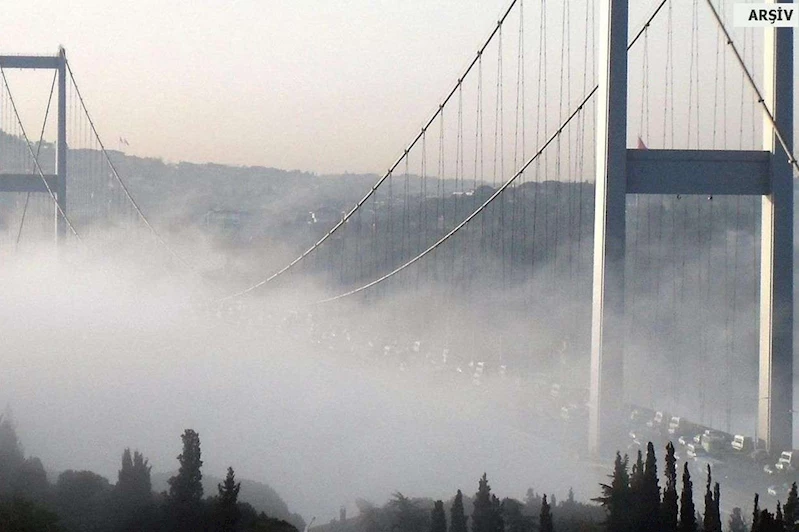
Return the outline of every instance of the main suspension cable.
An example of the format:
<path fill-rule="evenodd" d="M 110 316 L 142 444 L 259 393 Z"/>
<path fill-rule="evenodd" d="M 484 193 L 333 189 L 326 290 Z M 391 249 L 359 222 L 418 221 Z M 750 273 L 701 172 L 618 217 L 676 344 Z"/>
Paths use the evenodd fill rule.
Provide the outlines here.
<path fill-rule="evenodd" d="M 193 270 L 193 267 L 180 256 L 176 252 L 163 238 L 161 235 L 150 222 L 132 196 L 127 186 L 121 178 L 104 145 L 94 124 L 78 86 L 69 62 L 67 61 L 66 66 L 81 107 L 88 121 L 91 130 L 110 168 L 115 179 L 120 186 L 124 194 L 137 213 L 139 217 L 153 235 L 176 260 L 189 270 Z"/>
<path fill-rule="evenodd" d="M 364 291 L 387 280 L 419 261 L 442 245 L 471 221 L 480 214 L 516 180 L 519 176 L 523 174 L 530 165 L 537 160 L 554 141 L 559 138 L 570 122 L 584 110 L 585 106 L 598 90 L 599 86 L 597 83 L 592 89 L 558 128 L 535 153 L 523 164 L 521 168 L 500 187 L 473 212 L 437 241 L 416 256 L 390 272 L 366 284 L 338 295 L 315 302 L 318 303 L 327 303 L 342 299 Z M 648 27 L 668 0 L 661 1 L 627 46 L 627 52 L 631 49 Z"/>
<path fill-rule="evenodd" d="M 366 194 L 324 235 L 315 243 L 286 265 L 266 278 L 244 289 L 219 299 L 219 301 L 223 301 L 244 295 L 265 285 L 288 271 L 306 257 L 317 249 L 345 224 L 376 191 L 401 163 L 410 151 L 423 137 L 425 133 L 442 111 L 444 107 L 457 92 L 463 81 L 473 68 L 485 50 L 494 38 L 517 2 L 517 0 L 511 0 L 510 4 L 498 21 L 489 36 L 478 51 L 456 83 L 419 132 L 409 144 L 404 151 L 383 176 L 379 178 Z"/>
<path fill-rule="evenodd" d="M 750 85 L 757 97 L 757 101 L 762 107 L 773 129 L 778 141 L 789 158 L 788 161 L 795 169 L 799 174 L 799 162 L 792 150 L 788 145 L 774 117 L 748 68 L 742 58 L 733 40 L 711 0 L 706 0 L 707 5 L 709 6 L 716 21 L 725 36 L 727 43 L 731 48 Z"/>

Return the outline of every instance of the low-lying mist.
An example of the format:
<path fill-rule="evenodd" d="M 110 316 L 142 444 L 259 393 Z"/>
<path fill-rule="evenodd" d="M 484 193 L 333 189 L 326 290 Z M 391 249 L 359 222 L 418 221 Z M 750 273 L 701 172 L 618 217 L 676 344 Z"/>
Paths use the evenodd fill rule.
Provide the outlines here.
<path fill-rule="evenodd" d="M 329 295 L 312 281 L 294 277 L 278 291 L 266 288 L 240 303 L 217 305 L 200 276 L 180 275 L 147 254 L 110 254 L 100 258 L 66 250 L 57 255 L 48 249 L 5 257 L 0 277 L 0 335 L 0 404 L 11 407 L 26 454 L 40 457 L 48 470 L 90 469 L 115 481 L 124 447 L 141 450 L 158 472 L 176 470 L 182 430 L 193 427 L 201 437 L 205 473 L 222 477 L 228 465 L 234 467 L 238 476 L 268 483 L 280 493 L 293 512 L 327 521 L 345 504 L 354 515 L 356 497 L 382 504 L 395 490 L 415 496 L 450 498 L 458 487 L 468 494 L 476 490 L 478 478 L 486 471 L 497 494 L 522 498 L 529 487 L 562 496 L 573 486 L 579 498 L 596 496 L 596 483 L 586 481 L 586 464 L 524 422 L 522 410 L 502 406 L 513 403 L 511 379 L 486 381 L 479 386 L 444 372 L 385 361 L 391 352 L 420 341 L 418 348 L 431 367 L 443 364 L 445 339 L 451 340 L 448 365 L 471 376 L 469 363 L 483 360 L 497 372 L 503 351 L 517 343 L 512 331 L 540 327 L 543 348 L 555 341 L 542 324 L 509 311 L 506 316 L 481 316 L 475 297 L 452 299 L 445 308 L 430 304 L 432 289 L 393 301 L 368 299 L 344 305 L 304 305 Z M 484 332 L 502 322 L 506 335 L 498 342 Z M 458 312 L 442 328 L 442 317 L 455 308 Z"/>

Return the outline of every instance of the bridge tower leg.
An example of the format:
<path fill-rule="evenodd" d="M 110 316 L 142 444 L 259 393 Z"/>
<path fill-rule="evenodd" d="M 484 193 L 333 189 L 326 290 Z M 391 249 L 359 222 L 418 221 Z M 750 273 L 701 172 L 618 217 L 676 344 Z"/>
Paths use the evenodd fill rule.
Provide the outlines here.
<path fill-rule="evenodd" d="M 779 142 L 770 120 L 764 114 L 763 139 L 763 150 L 770 154 L 770 193 L 762 196 L 761 241 L 760 323 L 759 357 L 758 438 L 771 453 L 792 449 L 793 421 L 793 211 L 794 183 L 789 156 Z M 765 28 L 764 55 L 764 79 L 763 96 L 787 145 L 793 146 L 793 28 L 771 28 Z"/>
<path fill-rule="evenodd" d="M 59 247 L 65 242 L 67 234 L 67 223 L 61 213 L 67 215 L 67 162 L 66 117 L 66 60 L 64 47 L 60 47 L 58 52 L 57 59 L 58 92 L 57 127 L 56 166 L 57 184 L 55 192 L 57 203 L 55 207 L 55 235 L 56 243 Z"/>
<path fill-rule="evenodd" d="M 762 199 L 761 265 L 758 415 L 758 438 L 772 453 L 792 448 L 793 422 L 793 177 L 788 155 L 779 142 L 770 120 L 765 115 L 763 151 L 690 150 L 626 150 L 628 0 L 601 0 L 597 110 L 596 174 L 589 426 L 589 450 L 595 456 L 617 443 L 620 433 L 623 390 L 623 355 L 624 277 L 626 194 L 760 195 Z M 789 149 L 793 146 L 793 28 L 765 28 L 764 99 Z M 788 3 L 788 0 L 772 0 L 772 3 Z"/>
<path fill-rule="evenodd" d="M 599 56 L 597 107 L 596 175 L 591 350 L 590 400 L 589 417 L 589 449 L 593 455 L 599 455 L 601 443 L 612 443 L 611 437 L 620 426 L 620 415 L 623 384 L 623 347 L 624 279 L 626 187 L 627 75 L 628 0 L 601 0 L 600 7 Z"/>

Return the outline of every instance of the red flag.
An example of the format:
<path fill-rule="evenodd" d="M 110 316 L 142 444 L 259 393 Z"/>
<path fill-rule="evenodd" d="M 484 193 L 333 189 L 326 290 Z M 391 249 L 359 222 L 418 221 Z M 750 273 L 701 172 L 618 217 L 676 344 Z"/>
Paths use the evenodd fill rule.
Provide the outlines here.
<path fill-rule="evenodd" d="M 637 149 L 641 150 L 645 150 L 649 149 L 647 147 L 640 136 L 638 136 L 637 145 Z"/>

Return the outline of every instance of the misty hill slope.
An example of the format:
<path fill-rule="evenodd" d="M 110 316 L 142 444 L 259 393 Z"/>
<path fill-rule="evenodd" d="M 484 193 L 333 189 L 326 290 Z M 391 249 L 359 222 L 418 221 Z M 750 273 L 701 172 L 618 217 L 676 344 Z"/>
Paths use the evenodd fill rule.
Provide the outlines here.
<path fill-rule="evenodd" d="M 286 503 L 272 487 L 266 484 L 246 479 L 240 479 L 241 485 L 241 490 L 239 494 L 239 501 L 249 503 L 259 512 L 264 512 L 270 517 L 285 520 L 301 530 L 305 527 L 305 521 L 299 514 L 291 513 Z M 169 490 L 168 479 L 176 473 L 153 473 L 151 478 L 153 491 L 158 493 Z M 204 474 L 202 480 L 204 496 L 208 497 L 217 495 L 218 491 L 217 487 L 224 479 Z"/>

